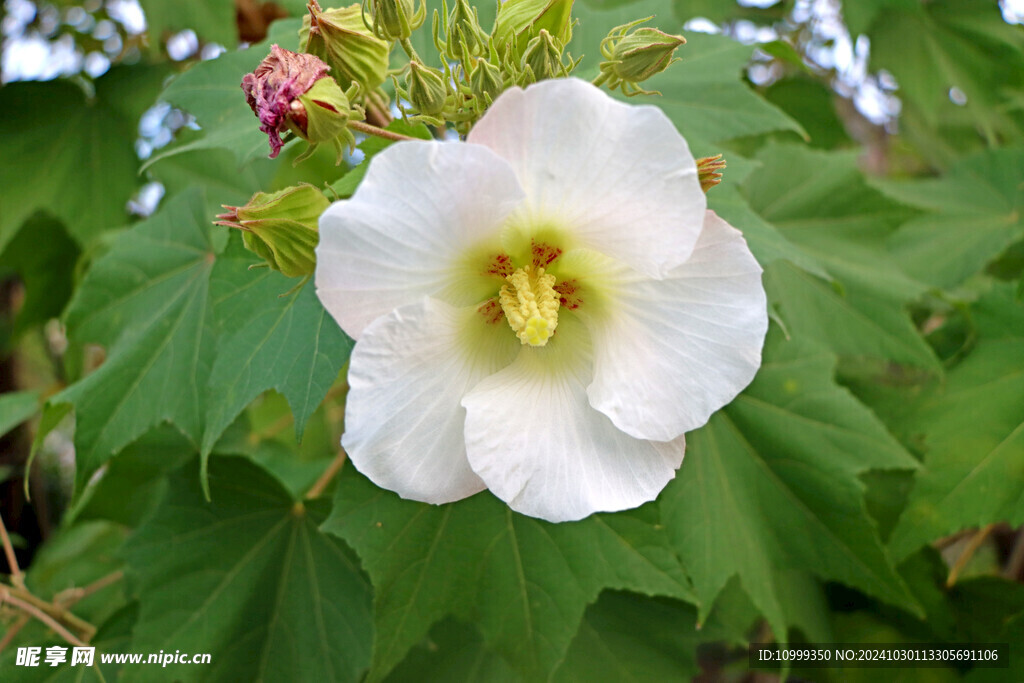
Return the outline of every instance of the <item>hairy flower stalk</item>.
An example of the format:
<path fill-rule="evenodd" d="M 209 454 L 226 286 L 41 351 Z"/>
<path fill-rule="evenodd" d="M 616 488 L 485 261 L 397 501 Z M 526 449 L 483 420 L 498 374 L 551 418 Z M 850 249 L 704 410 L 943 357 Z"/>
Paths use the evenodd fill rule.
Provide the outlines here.
<path fill-rule="evenodd" d="M 552 521 L 577 520 L 592 513 L 634 507 L 654 498 L 674 476 L 685 450 L 684 433 L 702 425 L 750 382 L 758 368 L 768 318 L 760 269 L 740 233 L 707 209 L 697 165 L 685 141 L 658 108 L 626 106 L 579 79 L 557 79 L 503 91 L 463 142 L 402 142 L 375 156 L 354 197 L 334 204 L 321 216 L 316 275 L 317 293 L 326 308 L 356 343 L 350 363 L 343 446 L 357 468 L 376 483 L 411 499 L 442 504 L 488 489 L 519 512 Z"/>

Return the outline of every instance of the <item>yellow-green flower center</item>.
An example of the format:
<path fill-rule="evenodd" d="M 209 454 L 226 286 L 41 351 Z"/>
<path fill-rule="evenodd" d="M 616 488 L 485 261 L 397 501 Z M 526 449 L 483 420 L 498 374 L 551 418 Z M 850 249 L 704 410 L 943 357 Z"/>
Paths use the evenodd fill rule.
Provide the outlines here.
<path fill-rule="evenodd" d="M 503 285 L 499 294 L 499 302 L 509 324 L 523 345 L 544 346 L 553 334 L 558 324 L 559 295 L 554 289 L 556 278 L 552 275 L 545 273 L 545 268 L 528 265 L 517 269 L 506 277 L 508 284 Z"/>

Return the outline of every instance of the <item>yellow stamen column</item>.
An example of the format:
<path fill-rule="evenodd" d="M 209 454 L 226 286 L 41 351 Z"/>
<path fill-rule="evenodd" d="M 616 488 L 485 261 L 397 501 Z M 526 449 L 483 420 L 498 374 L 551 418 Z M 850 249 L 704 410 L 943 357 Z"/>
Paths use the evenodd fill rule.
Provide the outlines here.
<path fill-rule="evenodd" d="M 528 265 L 505 277 L 509 284 L 503 285 L 499 294 L 499 300 L 510 326 L 515 332 L 523 345 L 544 346 L 557 328 L 559 296 L 554 289 L 556 278 L 552 275 L 546 274 L 544 268 Z"/>

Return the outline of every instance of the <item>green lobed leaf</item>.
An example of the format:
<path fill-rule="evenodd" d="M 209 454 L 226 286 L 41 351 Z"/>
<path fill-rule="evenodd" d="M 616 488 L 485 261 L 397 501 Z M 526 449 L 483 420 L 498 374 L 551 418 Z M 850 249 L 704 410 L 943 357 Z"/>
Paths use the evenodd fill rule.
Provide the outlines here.
<path fill-rule="evenodd" d="M 199 149 L 163 157 L 146 169 L 150 177 L 164 185 L 166 200 L 197 185 L 203 187 L 211 205 L 212 210 L 219 213 L 223 205 L 245 205 L 254 193 L 270 186 L 277 164 L 269 160 L 258 159 L 240 168 L 233 153 L 225 149 Z M 179 133 L 179 137 L 186 137 Z"/>
<path fill-rule="evenodd" d="M 449 617 L 435 624 L 429 633 L 385 679 L 389 683 L 403 683 L 414 680 L 420 683 L 448 683 L 485 681 L 489 683 L 521 683 L 524 679 L 501 656 L 487 648 L 479 631 L 470 624 L 458 621 Z"/>
<path fill-rule="evenodd" d="M 741 79 L 754 48 L 723 36 L 686 32 L 686 43 L 676 53 L 680 61 L 642 84 L 645 89 L 660 91 L 662 96 L 640 96 L 626 99 L 633 104 L 648 103 L 659 107 L 672 119 L 696 154 L 712 154 L 720 151 L 715 144 L 729 139 L 779 130 L 787 130 L 805 136 L 799 124 L 782 111 L 752 91 Z M 602 39 L 615 27 L 646 16 L 654 17 L 647 25 L 674 34 L 681 33 L 683 21 L 673 14 L 672 3 L 667 0 L 643 0 L 637 2 L 600 8 L 577 2 L 572 13 L 579 21 L 568 49 L 574 57 L 583 56 L 583 60 L 575 75 L 588 78 L 597 74 L 597 66 L 603 58 L 599 49 Z"/>
<path fill-rule="evenodd" d="M 7 267 L 18 274 L 24 286 L 25 298 L 17 313 L 13 333 L 15 337 L 33 327 L 59 316 L 72 294 L 75 265 L 79 256 L 79 247 L 71 238 L 61 223 L 43 214 L 37 214 L 24 223 L 14 236 L 0 252 L 0 271 Z"/>
<path fill-rule="evenodd" d="M 965 360 L 948 372 L 945 388 L 924 396 L 907 419 L 909 430 L 922 433 L 925 450 L 924 467 L 919 470 L 905 510 L 893 532 L 889 545 L 895 557 L 902 558 L 930 541 L 965 528 L 1006 520 L 1013 526 L 1024 521 L 1024 304 L 1015 299 L 1012 285 L 1000 284 L 977 303 L 974 313 L 979 335 L 978 344 Z"/>
<path fill-rule="evenodd" d="M 72 410 L 72 405 L 65 403 L 53 403 L 49 401 L 43 404 L 39 420 L 35 427 L 35 435 L 31 444 L 28 459 L 25 466 L 26 470 L 30 470 L 37 455 L 43 447 L 47 436 L 61 425 L 68 417 Z M 29 481 L 26 477 L 25 484 L 26 498 L 29 494 Z"/>
<path fill-rule="evenodd" d="M 746 646 L 745 632 L 756 622 L 756 611 L 739 591 L 733 591 L 714 611 L 706 623 L 697 629 L 697 613 L 695 607 L 676 600 L 647 597 L 628 592 L 606 591 L 587 610 L 564 660 L 548 680 L 560 682 L 571 681 L 603 682 L 688 680 L 700 673 L 697 658 L 699 645 L 715 641 Z M 432 627 L 427 638 L 413 649 L 387 679 L 396 683 L 411 681 L 456 683 L 480 681 L 510 683 L 527 680 L 496 653 L 488 649 L 479 631 L 470 624 L 447 618 Z"/>
<path fill-rule="evenodd" d="M 884 249 L 884 241 L 903 222 L 914 215 L 914 211 L 880 194 L 868 186 L 858 167 L 856 152 L 822 152 L 795 145 L 768 144 L 756 157 L 761 163 L 743 186 L 752 206 L 785 236 L 825 265 L 829 272 L 847 287 L 855 286 L 867 293 L 899 302 L 917 298 L 926 287 L 901 271 L 900 263 Z"/>
<path fill-rule="evenodd" d="M 892 360 L 938 371 L 939 366 L 933 354 L 911 323 L 903 307 L 837 284 L 829 283 L 786 263 L 780 262 L 766 267 L 765 284 L 769 299 L 781 314 L 789 331 L 798 336 L 815 339 L 840 354 L 848 356 L 866 356 Z"/>
<path fill-rule="evenodd" d="M 763 164 L 758 161 L 749 159 L 735 153 L 725 152 L 723 158 L 727 164 L 721 183 L 713 187 L 707 194 L 708 207 L 742 232 L 753 254 L 762 266 L 778 260 L 786 260 L 809 272 L 825 278 L 829 277 L 822 264 L 805 250 L 788 240 L 771 224 L 754 211 L 740 189 L 748 177 Z"/>
<path fill-rule="evenodd" d="M 911 662 L 911 666 L 880 669 L 835 664 L 825 669 L 801 668 L 793 672 L 802 680 L 811 680 L 822 683 L 875 683 L 881 680 L 902 683 L 955 683 L 963 679 L 952 666 L 915 666 Z M 862 650 L 873 644 L 883 643 L 894 648 L 904 645 L 918 645 L 923 642 L 930 642 L 903 633 L 894 625 L 870 613 L 860 612 L 849 614 L 839 612 L 834 615 L 838 642 L 849 644 L 856 650 L 859 643 Z"/>
<path fill-rule="evenodd" d="M 782 19 L 791 8 L 792 0 L 778 0 L 769 7 L 765 8 L 754 6 L 741 6 L 734 0 L 675 0 L 673 4 L 676 16 L 685 21 L 694 18 L 701 17 L 720 24 L 727 21 L 741 18 L 753 21 L 768 21 Z"/>
<path fill-rule="evenodd" d="M 835 358 L 798 341 L 784 341 L 772 333 L 760 372 L 751 386 L 705 427 L 688 436 L 688 452 L 679 475 L 658 498 L 665 526 L 692 577 L 703 615 L 731 575 L 738 576 L 745 591 L 767 618 L 778 638 L 784 638 L 789 622 L 785 598 L 791 591 L 782 572 L 790 569 L 810 571 L 821 579 L 839 581 L 893 604 L 915 609 L 915 604 L 891 564 L 864 503 L 864 487 L 857 475 L 872 469 L 914 469 L 917 464 L 864 406 L 832 382 Z M 796 593 L 797 604 L 807 598 Z"/>
<path fill-rule="evenodd" d="M 136 173 L 139 166 L 132 138 L 123 132 L 135 130 L 141 112 L 154 102 L 165 73 L 161 67 L 115 67 L 96 81 L 95 97 L 87 97 L 81 88 L 68 81 L 14 83 L 0 87 L 0 107 L 5 113 L 0 122 L 0 188 L 0 252 L 32 214 L 40 210 L 63 221 L 71 237 L 84 246 L 103 231 L 128 223 L 126 204 L 140 183 Z"/>
<path fill-rule="evenodd" d="M 856 165 L 856 154 L 816 151 L 795 146 L 770 144 L 757 155 L 762 164 L 744 184 L 752 208 L 777 228 L 782 235 L 823 265 L 836 280 L 830 283 L 781 262 L 768 269 L 765 286 L 791 331 L 827 344 L 835 352 L 846 355 L 884 358 L 939 371 L 937 359 L 911 322 L 904 305 L 920 296 L 927 287 L 904 273 L 898 260 L 887 252 L 883 243 L 913 211 L 869 188 Z"/>
<path fill-rule="evenodd" d="M 377 680 L 391 670 L 428 631 L 432 624 L 448 615 L 477 623 L 488 645 L 530 681 L 547 676 L 561 661 L 578 629 L 585 607 L 605 588 L 620 588 L 687 599 L 691 597 L 690 586 L 674 552 L 669 548 L 653 505 L 616 515 L 596 515 L 578 523 L 550 524 L 514 513 L 486 492 L 442 508 L 403 500 L 357 476 L 346 476 L 340 481 L 333 510 L 323 529 L 343 538 L 356 549 L 374 585 L 376 634 L 370 680 Z"/>
<path fill-rule="evenodd" d="M 51 399 L 51 403 L 75 406 L 77 478 L 80 488 L 100 465 L 151 428 L 169 421 L 207 456 L 219 437 L 250 401 L 271 387 L 284 393 L 295 413 L 297 437 L 347 360 L 351 342 L 325 313 L 310 286 L 281 298 L 297 283 L 276 273 L 248 271 L 257 260 L 238 245 L 218 257 L 227 240 L 226 230 L 211 225 L 208 202 L 202 192 L 188 191 L 172 199 L 155 216 L 119 236 L 108 253 L 96 261 L 75 296 L 66 318 L 70 336 L 77 342 L 106 346 L 107 358 L 97 370 Z"/>
<path fill-rule="evenodd" d="M 204 389 L 214 358 L 214 338 L 208 322 L 209 279 L 218 251 L 224 246 L 224 230 L 211 226 L 202 194 L 196 191 L 181 195 L 148 220 L 120 235 L 108 253 L 96 261 L 77 291 L 66 316 L 69 335 L 79 343 L 97 343 L 107 348 L 107 360 L 94 372 L 51 399 L 52 403 L 70 403 L 75 407 L 77 480 L 80 486 L 115 453 L 160 422 L 170 421 L 197 444 L 202 432 L 205 410 Z"/>
<path fill-rule="evenodd" d="M 35 415 L 39 412 L 39 396 L 33 391 L 20 391 L 7 393 L 0 395 L 0 437 L 5 435 L 19 425 Z"/>
<path fill-rule="evenodd" d="M 912 10 L 919 4 L 919 0 L 859 0 L 855 2 L 841 3 L 841 9 L 845 22 L 853 36 L 866 33 L 875 19 L 886 8 Z"/>
<path fill-rule="evenodd" d="M 229 48 L 235 47 L 238 41 L 235 2 L 231 0 L 178 0 L 172 3 L 161 0 L 139 0 L 141 6 L 144 11 L 149 32 L 151 46 L 158 51 L 169 36 L 185 29 L 192 29 L 201 41 L 217 43 Z"/>
<path fill-rule="evenodd" d="M 831 149 L 852 146 L 853 142 L 847 133 L 844 124 L 837 114 L 836 107 L 843 106 L 842 98 L 826 85 L 807 76 L 799 75 L 779 80 L 766 89 L 765 98 L 800 123 L 807 133 L 810 146 L 818 148 Z"/>
<path fill-rule="evenodd" d="M 957 584 L 951 597 L 951 601 L 958 613 L 964 640 L 969 642 L 992 643 L 1008 643 L 1010 647 L 1009 669 L 975 668 L 963 679 L 968 683 L 995 683 L 1008 680 L 1019 680 L 1024 674 L 1024 659 L 1021 655 L 1020 643 L 1024 643 L 1024 585 L 994 577 L 983 577 Z"/>
<path fill-rule="evenodd" d="M 198 481 L 198 466 L 195 462 L 171 476 L 166 496 L 155 512 L 128 541 L 122 553 L 138 583 L 140 610 L 131 645 L 133 651 L 154 652 L 158 650 L 213 653 L 212 661 L 200 674 L 207 681 L 272 680 L 358 681 L 369 661 L 372 632 L 369 588 L 350 552 L 339 542 L 316 529 L 326 513 L 320 501 L 297 502 L 280 483 L 246 458 L 215 457 L 209 462 L 210 502 L 206 501 Z M 123 673 L 124 681 L 162 681 L 177 677 L 191 680 L 196 674 L 191 664 L 165 667 L 140 667 Z"/>
<path fill-rule="evenodd" d="M 753 210 L 747 200 L 734 184 L 724 182 L 711 190 L 708 197 L 708 206 L 733 226 L 740 230 L 757 260 L 763 266 L 778 260 L 788 261 L 804 271 L 822 278 L 829 278 L 828 273 L 818 259 L 786 238 L 778 229 Z M 731 173 L 728 167 L 725 173 Z"/>
<path fill-rule="evenodd" d="M 697 661 L 697 648 L 700 644 L 717 640 L 735 640 L 738 636 L 713 620 L 697 629 L 697 609 L 676 600 L 653 599 L 629 593 L 607 591 L 602 593 L 598 601 L 588 607 L 580 628 L 564 660 L 550 680 L 562 683 L 580 681 L 613 683 L 682 680 L 690 680 L 702 672 Z"/>
<path fill-rule="evenodd" d="M 207 383 L 208 410 L 202 440 L 202 452 L 209 455 L 218 438 L 250 402 L 269 387 L 277 390 L 287 398 L 295 418 L 296 435 L 300 440 L 306 421 L 319 405 L 347 360 L 353 344 L 319 303 L 311 280 L 291 294 L 297 282 L 267 268 L 257 274 L 248 268 L 262 262 L 234 239 L 219 260 L 213 274 L 214 290 L 225 293 L 213 301 L 212 313 L 219 327 L 218 353 Z"/>
<path fill-rule="evenodd" d="M 837 608 L 832 616 L 837 635 L 836 641 L 854 644 L 885 643 L 896 645 L 930 643 L 937 647 L 955 644 L 972 643 L 979 647 L 987 643 L 1006 643 L 1010 645 L 1010 668 L 963 670 L 971 667 L 969 662 L 949 662 L 947 667 L 923 668 L 919 666 L 895 667 L 889 670 L 893 680 L 925 683 L 967 680 L 1017 680 L 1012 668 L 1019 665 L 1015 646 L 1020 640 L 1014 637 L 1014 623 L 1024 615 L 1024 588 L 1018 583 L 990 576 L 962 580 L 951 588 L 944 585 L 950 568 L 935 549 L 927 548 L 911 556 L 900 565 L 899 571 L 925 610 L 925 616 L 919 619 L 882 605 L 863 602 L 856 611 L 851 611 L 849 602 L 835 602 Z M 870 669 L 832 667 L 827 669 L 801 669 L 800 674 L 810 680 L 842 683 L 878 680 L 877 670 L 873 675 Z"/>
<path fill-rule="evenodd" d="M 752 48 L 725 37 L 696 33 L 686 35 L 687 44 L 681 47 L 678 54 L 681 60 L 662 73 L 644 82 L 644 88 L 662 92 L 662 97 L 642 98 L 661 108 L 674 122 L 697 154 L 718 153 L 713 143 L 773 131 L 791 131 L 806 138 L 806 134 L 798 123 L 772 104 L 749 89 L 740 77 L 751 56 Z"/>
<path fill-rule="evenodd" d="M 1020 140 L 1024 134 L 1019 122 L 1007 114 L 1006 100 L 1007 90 L 1024 87 L 1024 31 L 1005 22 L 996 3 L 985 0 L 938 0 L 934 2 L 890 2 L 885 10 L 877 14 L 868 33 L 871 40 L 871 68 L 885 68 L 896 77 L 904 113 L 901 123 L 905 135 L 914 141 L 923 155 L 934 163 L 944 166 L 954 160 L 957 149 L 975 147 L 982 142 L 991 147 L 1005 140 Z M 941 144 L 931 143 L 935 129 L 956 127 L 963 131 L 957 136 L 941 134 Z M 961 105 L 954 103 L 949 92 L 956 87 L 967 100 Z"/>
<path fill-rule="evenodd" d="M 286 399 L 275 391 L 269 391 L 252 404 L 225 432 L 215 445 L 213 451 L 216 455 L 235 455 L 247 457 L 278 479 L 296 497 L 304 495 L 324 473 L 330 462 L 338 456 L 338 438 L 322 413 L 325 408 L 330 408 L 340 417 L 339 406 L 324 403 L 311 419 L 301 444 L 296 443 L 293 420 Z M 280 429 L 287 422 L 292 426 Z M 274 416 L 273 421 L 268 421 L 270 415 Z"/>
<path fill-rule="evenodd" d="M 940 178 L 908 181 L 873 180 L 872 185 L 892 198 L 920 208 L 928 212 L 906 223 L 889 240 L 890 249 L 906 271 L 926 282 L 942 287 L 953 287 L 979 271 L 1004 252 L 1015 242 L 1024 239 L 1024 147 L 985 152 L 962 159 Z"/>
<path fill-rule="evenodd" d="M 101 476 L 92 480 L 75 502 L 74 506 L 65 513 L 64 523 L 98 519 L 112 521 L 133 529 L 154 510 L 166 490 L 166 475 L 192 459 L 197 453 L 195 446 L 175 428 L 169 425 L 162 425 L 148 432 L 122 450 L 107 464 Z"/>

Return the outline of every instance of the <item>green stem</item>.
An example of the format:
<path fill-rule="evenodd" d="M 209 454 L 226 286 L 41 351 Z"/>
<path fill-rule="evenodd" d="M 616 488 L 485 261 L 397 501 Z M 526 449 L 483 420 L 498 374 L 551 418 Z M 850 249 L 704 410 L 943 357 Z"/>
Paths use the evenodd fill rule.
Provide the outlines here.
<path fill-rule="evenodd" d="M 359 121 L 349 121 L 347 126 L 351 129 L 362 133 L 395 141 L 416 140 L 417 138 L 390 131 Z"/>
<path fill-rule="evenodd" d="M 399 43 L 410 59 L 422 63 L 422 59 L 417 54 L 409 38 L 399 39 Z"/>

